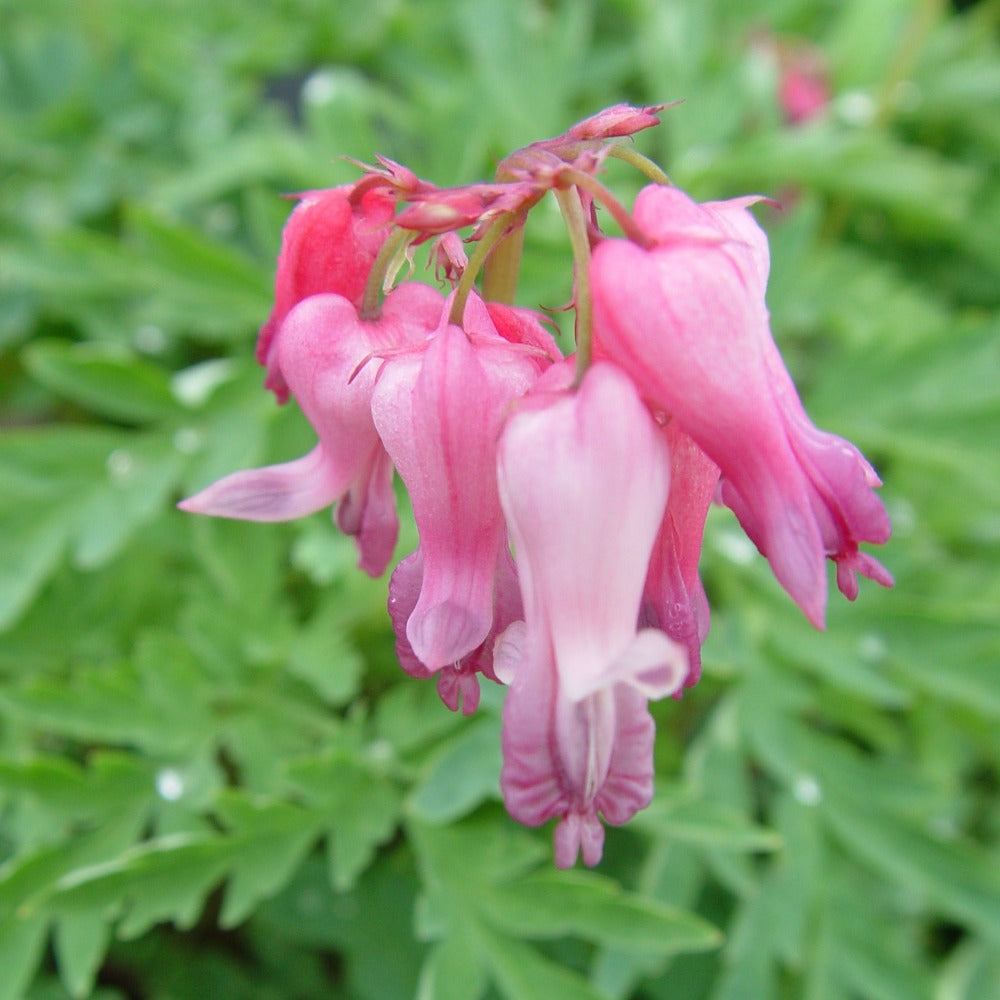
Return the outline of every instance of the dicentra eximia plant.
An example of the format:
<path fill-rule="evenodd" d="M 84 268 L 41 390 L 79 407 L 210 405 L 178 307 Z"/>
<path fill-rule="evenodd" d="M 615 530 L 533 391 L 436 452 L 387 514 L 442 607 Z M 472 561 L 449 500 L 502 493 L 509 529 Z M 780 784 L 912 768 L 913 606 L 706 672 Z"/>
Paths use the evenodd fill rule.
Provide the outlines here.
<path fill-rule="evenodd" d="M 511 816 L 531 826 L 556 818 L 555 864 L 597 864 L 603 851 L 603 821 L 621 825 L 649 802 L 652 792 L 654 726 L 647 703 L 696 683 L 710 611 L 697 571 L 707 510 L 713 499 L 729 507 L 812 624 L 823 628 L 827 592 L 825 557 L 835 560 L 838 589 L 853 600 L 860 574 L 890 587 L 891 575 L 858 544 L 885 542 L 891 532 L 873 468 L 852 444 L 811 424 L 772 338 L 764 299 L 770 261 L 767 239 L 749 211 L 755 197 L 699 204 L 671 185 L 660 169 L 620 140 L 655 124 L 660 107 L 617 105 L 503 159 L 494 182 L 442 189 L 384 158 L 355 184 L 302 195 L 284 230 L 272 313 L 260 332 L 256 354 L 279 401 L 293 395 L 319 437 L 309 454 L 285 464 L 234 473 L 180 504 L 188 512 L 263 521 L 294 519 L 334 504 L 339 528 L 356 538 L 362 570 L 377 577 L 387 570 L 398 538 L 392 471 L 397 470 L 412 499 L 420 545 L 391 574 L 389 606 L 401 667 L 417 678 L 435 677 L 444 704 L 471 714 L 479 704 L 479 675 L 508 687 L 504 707 L 502 793 Z M 565 359 L 537 313 L 514 306 L 523 229 L 530 212 L 550 191 L 559 202 L 572 249 L 576 351 Z M 629 212 L 597 177 L 607 156 L 627 159 L 651 179 Z M 392 283 L 411 246 L 429 240 L 450 294 L 417 282 Z M 604 235 L 597 209 L 608 211 L 622 235 Z"/>

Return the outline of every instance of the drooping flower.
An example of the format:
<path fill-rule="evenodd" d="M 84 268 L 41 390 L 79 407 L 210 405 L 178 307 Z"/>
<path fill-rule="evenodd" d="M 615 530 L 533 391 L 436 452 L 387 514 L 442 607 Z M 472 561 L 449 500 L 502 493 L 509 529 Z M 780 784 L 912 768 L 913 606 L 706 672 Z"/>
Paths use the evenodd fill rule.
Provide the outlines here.
<path fill-rule="evenodd" d="M 499 336 L 478 296 L 466 306 L 466 330 L 446 321 L 448 316 L 424 351 L 396 357 L 385 364 L 374 391 L 371 407 L 376 428 L 411 497 L 419 536 L 423 568 L 419 597 L 405 623 L 406 639 L 416 659 L 432 672 L 457 663 L 481 646 L 492 630 L 496 571 L 506 537 L 496 483 L 496 439 L 509 405 L 532 385 L 539 371 L 538 359 Z"/>
<path fill-rule="evenodd" d="M 748 210 L 755 197 L 699 204 L 672 188 L 654 185 L 640 193 L 632 215 L 597 177 L 608 156 L 619 156 L 655 178 L 663 171 L 614 141 L 657 123 L 660 108 L 617 105 L 501 159 L 493 181 L 442 189 L 383 156 L 356 185 L 305 194 L 285 226 L 273 309 L 258 338 L 257 355 L 280 402 L 292 392 L 317 434 L 317 446 L 298 460 L 229 475 L 180 505 L 186 510 L 256 520 L 286 520 L 335 504 L 338 526 L 357 539 L 362 569 L 379 576 L 391 561 L 398 531 L 392 476 L 397 469 L 411 497 L 420 543 L 392 572 L 388 605 L 400 664 L 412 677 L 435 679 L 441 699 L 451 710 L 476 711 L 482 678 L 508 685 L 503 712 L 502 794 L 511 816 L 532 826 L 554 819 L 557 865 L 596 864 L 603 850 L 604 825 L 626 823 L 652 796 L 654 727 L 648 700 L 675 694 L 698 679 L 710 612 L 698 568 L 707 510 L 714 496 L 727 503 L 809 619 L 822 626 L 826 595 L 825 555 L 835 560 L 839 589 L 853 599 L 859 573 L 889 586 L 890 574 L 858 546 L 889 537 L 875 472 L 852 445 L 810 423 L 771 336 L 765 297 L 770 261 L 767 240 Z M 554 191 L 571 237 L 577 355 L 565 360 L 539 314 L 514 306 L 526 215 Z M 431 240 L 430 256 L 453 289 L 450 299 L 423 285 L 401 284 L 379 305 L 405 249 Z M 605 238 L 598 209 L 607 208 L 625 239 Z"/>
<path fill-rule="evenodd" d="M 361 568 L 375 577 L 384 573 L 394 549 L 398 528 L 392 484 L 392 466 L 379 439 L 370 411 L 377 364 L 364 364 L 374 354 L 422 341 L 438 326 L 443 300 L 438 292 L 422 284 L 401 285 L 386 298 L 380 319 L 362 321 L 350 300 L 331 294 L 314 295 L 297 305 L 284 320 L 272 347 L 273 363 L 317 433 L 319 441 L 307 455 L 287 463 L 238 472 L 223 478 L 179 505 L 185 511 L 256 521 L 282 521 L 301 517 L 340 501 L 337 518 L 340 528 L 358 539 Z"/>
<path fill-rule="evenodd" d="M 888 517 L 871 489 L 879 483 L 870 465 L 850 443 L 811 426 L 772 340 L 764 297 L 768 260 L 766 239 L 746 209 L 747 199 L 699 206 L 677 189 L 655 185 L 641 191 L 634 209 L 636 223 L 656 241 L 648 250 L 623 240 L 605 240 L 594 251 L 590 276 L 594 296 L 595 356 L 612 359 L 631 375 L 643 396 L 674 419 L 723 472 L 723 497 L 769 561 L 776 575 L 813 623 L 822 628 L 826 599 L 825 554 L 838 562 L 838 581 L 850 597 L 854 571 L 888 585 L 892 579 L 874 559 L 857 551 L 860 542 L 884 543 L 889 533 Z"/>
<path fill-rule="evenodd" d="M 658 629 L 636 629 L 646 570 L 667 500 L 671 464 L 666 439 L 625 375 L 609 363 L 591 367 L 578 391 L 566 391 L 570 370 L 564 363 L 550 370 L 507 421 L 499 444 L 498 465 L 501 499 L 517 558 L 526 620 L 510 627 L 497 643 L 495 670 L 512 685 L 505 707 L 503 791 L 509 812 L 524 823 L 535 824 L 558 815 L 557 864 L 571 864 L 580 846 L 589 865 L 600 856 L 599 813 L 612 823 L 622 822 L 648 801 L 652 728 L 645 711 L 645 698 L 669 695 L 681 685 L 688 669 L 685 651 Z"/>
<path fill-rule="evenodd" d="M 378 251 L 386 239 L 394 212 L 395 201 L 390 191 L 378 187 L 364 191 L 356 200 L 352 198 L 355 185 L 303 193 L 285 225 L 276 273 L 274 306 L 257 339 L 256 360 L 267 368 L 266 386 L 283 402 L 287 399 L 288 387 L 277 366 L 275 339 L 284 319 L 293 307 L 307 297 L 322 293 L 335 293 L 359 306 L 369 273 Z"/>

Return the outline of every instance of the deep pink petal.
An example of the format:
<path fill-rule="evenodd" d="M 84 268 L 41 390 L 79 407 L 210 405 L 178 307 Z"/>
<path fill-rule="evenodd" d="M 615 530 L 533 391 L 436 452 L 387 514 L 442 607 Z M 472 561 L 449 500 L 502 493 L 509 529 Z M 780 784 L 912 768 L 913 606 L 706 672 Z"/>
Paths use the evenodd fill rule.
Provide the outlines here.
<path fill-rule="evenodd" d="M 397 658 L 405 671 L 412 676 L 423 679 L 436 674 L 439 694 L 445 704 L 454 712 L 460 708 L 465 715 L 475 712 L 479 702 L 479 685 L 476 675 L 480 674 L 493 681 L 500 681 L 494 670 L 494 646 L 496 637 L 523 615 L 515 565 L 504 545 L 498 559 L 494 583 L 493 620 L 490 630 L 481 644 L 458 661 L 433 670 L 421 662 L 415 654 L 407 634 L 407 623 L 417 604 L 423 580 L 424 565 L 422 553 L 419 548 L 398 565 L 390 580 L 388 607 L 396 639 Z"/>
<path fill-rule="evenodd" d="M 423 354 L 397 358 L 385 364 L 373 397 L 373 415 L 380 434 L 411 496 L 425 568 L 420 594 L 405 629 L 416 657 L 426 666 L 435 670 L 456 662 L 483 643 L 493 624 L 494 577 L 505 533 L 496 487 L 495 446 L 500 424 L 510 402 L 525 391 L 537 375 L 534 365 L 502 342 L 474 347 L 461 329 L 446 324 Z"/>
<path fill-rule="evenodd" d="M 500 335 L 509 342 L 526 346 L 536 351 L 543 361 L 552 362 L 561 359 L 562 355 L 552 335 L 545 329 L 538 314 L 530 310 L 489 301 L 486 305 L 490 317 Z"/>
<path fill-rule="evenodd" d="M 610 358 L 627 369 L 648 401 L 674 418 L 723 472 L 722 496 L 773 567 L 776 576 L 815 624 L 822 628 L 826 598 L 825 555 L 838 562 L 838 582 L 848 595 L 856 591 L 855 572 L 867 573 L 882 584 L 892 579 L 874 559 L 858 555 L 859 542 L 883 543 L 890 531 L 884 508 L 872 491 L 879 480 L 854 446 L 813 426 L 806 416 L 771 336 L 764 295 L 769 263 L 766 236 L 746 209 L 752 198 L 698 205 L 677 190 L 653 185 L 643 190 L 636 202 L 636 221 L 658 241 L 651 251 L 610 239 L 594 251 L 591 280 L 594 296 L 595 356 Z"/>
<path fill-rule="evenodd" d="M 740 269 L 712 245 L 676 243 L 647 252 L 623 241 L 611 240 L 595 248 L 591 278 L 595 303 L 595 353 L 614 359 L 634 377 L 641 392 L 659 408 L 671 415 L 721 469 L 732 489 L 761 515 L 749 533 L 771 562 L 777 576 L 815 624 L 822 625 L 826 594 L 822 539 L 812 514 L 808 488 L 789 443 L 782 415 L 772 393 L 759 341 L 759 314 Z"/>
<path fill-rule="evenodd" d="M 680 427 L 675 420 L 666 429 L 671 455 L 671 488 L 666 510 L 654 546 L 644 591 L 639 625 L 660 628 L 672 639 L 686 647 L 688 653 L 689 669 L 685 684 L 691 686 L 700 678 L 701 646 L 708 632 L 710 611 L 698 570 L 705 520 L 719 481 L 719 469 Z"/>
<path fill-rule="evenodd" d="M 359 304 L 373 262 L 388 233 L 394 210 L 394 198 L 383 189 L 369 190 L 355 206 L 350 201 L 353 185 L 324 190 L 307 192 L 300 199 L 285 225 L 277 266 L 274 306 L 258 337 L 256 352 L 258 361 L 268 369 L 267 384 L 283 402 L 288 394 L 287 382 L 273 355 L 274 342 L 285 316 L 297 303 L 310 296 L 322 293 L 333 293 L 343 296 L 355 305 Z"/>
<path fill-rule="evenodd" d="M 359 567 L 371 577 L 379 577 L 384 574 L 392 558 L 399 532 L 392 462 L 383 447 L 374 449 L 370 464 L 352 483 L 338 505 L 336 512 L 336 522 L 342 532 L 355 537 L 359 551 Z"/>

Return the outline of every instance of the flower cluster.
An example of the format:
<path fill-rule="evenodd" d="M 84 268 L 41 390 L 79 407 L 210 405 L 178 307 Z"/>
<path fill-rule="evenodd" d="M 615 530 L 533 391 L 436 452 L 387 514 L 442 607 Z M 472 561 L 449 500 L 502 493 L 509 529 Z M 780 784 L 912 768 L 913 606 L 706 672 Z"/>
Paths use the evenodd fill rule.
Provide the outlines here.
<path fill-rule="evenodd" d="M 411 497 L 420 543 L 391 573 L 388 605 L 401 667 L 416 678 L 436 677 L 440 697 L 452 710 L 476 711 L 482 678 L 504 685 L 502 793 L 510 814 L 530 826 L 556 818 L 555 861 L 561 866 L 598 863 L 606 823 L 621 824 L 650 801 L 654 726 L 647 705 L 697 681 L 710 612 L 697 569 L 707 511 L 713 499 L 728 506 L 811 622 L 823 627 L 829 556 L 841 591 L 853 600 L 859 573 L 887 586 L 892 578 L 858 543 L 883 543 L 891 532 L 873 468 L 851 444 L 811 424 L 772 339 L 765 300 L 769 255 L 766 237 L 748 210 L 755 198 L 696 204 L 623 139 L 657 122 L 660 109 L 617 105 L 502 160 L 494 182 L 442 190 L 384 158 L 353 185 L 305 193 L 287 221 L 278 263 L 274 309 L 260 333 L 256 354 L 279 401 L 293 396 L 318 435 L 314 449 L 293 462 L 231 474 L 180 505 L 191 512 L 263 521 L 292 519 L 335 504 L 337 525 L 356 539 L 361 569 L 378 577 L 392 561 L 398 528 L 392 475 L 397 471 Z M 573 251 L 576 352 L 564 359 L 540 314 L 513 305 L 523 229 L 530 210 L 550 192 L 559 201 Z M 597 178 L 609 155 L 631 162 L 651 179 L 628 212 Z M 394 278 L 421 242 L 428 242 L 446 290 Z M 621 235 L 603 233 L 597 209 L 607 209 Z"/>

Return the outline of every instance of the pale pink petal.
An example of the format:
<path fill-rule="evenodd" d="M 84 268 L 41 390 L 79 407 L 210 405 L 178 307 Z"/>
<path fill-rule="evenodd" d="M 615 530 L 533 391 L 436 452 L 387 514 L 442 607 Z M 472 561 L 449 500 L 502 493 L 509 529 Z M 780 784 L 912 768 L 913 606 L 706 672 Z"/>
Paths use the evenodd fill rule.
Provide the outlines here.
<path fill-rule="evenodd" d="M 632 640 L 619 655 L 607 666 L 602 675 L 602 686 L 608 683 L 619 683 L 631 685 L 646 698 L 656 700 L 674 693 L 684 684 L 689 668 L 687 648 L 669 637 L 658 628 L 643 628 L 638 631 Z"/>
<path fill-rule="evenodd" d="M 340 494 L 341 478 L 335 465 L 326 460 L 322 447 L 318 445 L 304 457 L 287 463 L 233 473 L 217 481 L 195 495 L 180 502 L 177 507 L 186 512 L 253 521 L 267 522 L 284 521 L 306 516 L 332 504 Z"/>
<path fill-rule="evenodd" d="M 589 370 L 578 393 L 540 394 L 526 401 L 508 421 L 499 444 L 499 469 L 501 497 L 516 553 L 529 626 L 546 630 L 551 636 L 562 687 L 569 698 L 582 698 L 611 682 L 607 672 L 633 641 L 649 557 L 667 499 L 670 460 L 665 439 L 626 376 L 609 364 L 597 364 Z"/>
<path fill-rule="evenodd" d="M 306 457 L 284 465 L 233 474 L 181 504 L 182 509 L 254 520 L 285 520 L 299 517 L 340 501 L 336 520 L 344 531 L 357 537 L 361 568 L 372 575 L 381 575 L 389 564 L 398 532 L 391 464 L 376 431 L 371 412 L 371 395 L 378 367 L 377 353 L 423 342 L 437 326 L 444 299 L 428 286 L 410 284 L 397 287 L 386 299 L 380 319 L 361 321 L 352 303 L 338 294 L 311 295 L 293 308 L 285 318 L 271 348 L 271 358 L 319 437 L 319 443 Z"/>

